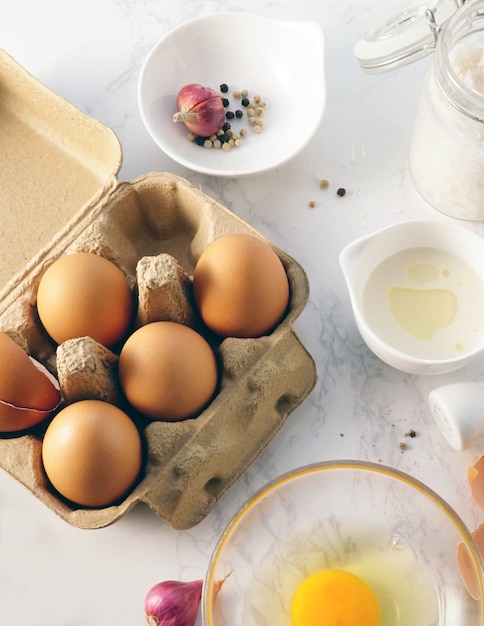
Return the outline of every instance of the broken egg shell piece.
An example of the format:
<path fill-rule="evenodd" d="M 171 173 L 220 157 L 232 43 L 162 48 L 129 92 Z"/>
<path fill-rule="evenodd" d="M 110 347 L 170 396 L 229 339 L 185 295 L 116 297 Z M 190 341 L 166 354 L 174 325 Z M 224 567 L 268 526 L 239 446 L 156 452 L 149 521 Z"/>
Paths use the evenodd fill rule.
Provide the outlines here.
<path fill-rule="evenodd" d="M 468 468 L 468 480 L 472 496 L 475 502 L 482 508 L 484 508 L 484 455 L 481 455 L 473 465 Z"/>
<path fill-rule="evenodd" d="M 474 600 L 480 600 L 480 588 L 483 583 L 479 584 L 479 576 L 477 567 L 472 558 L 468 548 L 464 542 L 459 542 L 457 550 L 457 560 L 462 579 L 466 588 Z M 480 524 L 475 530 L 471 532 L 472 536 L 481 555 L 484 556 L 484 524 Z"/>
<path fill-rule="evenodd" d="M 49 371 L 46 367 L 34 358 L 29 356 L 29 359 L 38 371 L 45 375 L 57 393 L 52 394 L 57 399 L 51 408 L 43 409 L 39 409 L 32 407 L 17 406 L 7 401 L 0 400 L 0 433 L 9 433 L 22 431 L 33 427 L 40 423 L 55 411 L 60 405 L 62 401 L 62 396 L 60 390 L 60 386 L 57 380 Z"/>
<path fill-rule="evenodd" d="M 29 358 L 30 360 L 36 368 L 36 369 L 45 375 L 51 383 L 54 388 L 58 391 L 59 400 L 53 410 L 57 407 L 61 400 L 60 384 L 54 375 L 41 363 L 32 357 L 30 355 Z"/>

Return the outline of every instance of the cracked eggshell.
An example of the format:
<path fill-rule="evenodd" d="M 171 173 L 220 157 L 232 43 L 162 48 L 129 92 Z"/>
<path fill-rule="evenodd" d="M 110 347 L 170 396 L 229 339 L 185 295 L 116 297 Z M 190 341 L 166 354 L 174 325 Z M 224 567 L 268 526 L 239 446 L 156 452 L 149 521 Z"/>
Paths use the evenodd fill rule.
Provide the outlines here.
<path fill-rule="evenodd" d="M 469 551 L 463 541 L 458 544 L 457 555 L 457 560 L 462 579 L 470 595 L 476 600 L 480 599 L 478 575 L 476 565 L 473 561 Z M 471 532 L 472 537 L 481 555 L 484 556 L 484 524 L 481 524 Z"/>
<path fill-rule="evenodd" d="M 14 432 L 23 430 L 33 427 L 48 417 L 57 407 L 62 399 L 58 383 L 45 367 L 31 357 L 6 333 L 0 331 L 0 432 Z"/>
<path fill-rule="evenodd" d="M 484 508 L 484 455 L 481 455 L 472 466 L 468 468 L 468 480 L 472 496 L 477 504 L 482 508 Z"/>

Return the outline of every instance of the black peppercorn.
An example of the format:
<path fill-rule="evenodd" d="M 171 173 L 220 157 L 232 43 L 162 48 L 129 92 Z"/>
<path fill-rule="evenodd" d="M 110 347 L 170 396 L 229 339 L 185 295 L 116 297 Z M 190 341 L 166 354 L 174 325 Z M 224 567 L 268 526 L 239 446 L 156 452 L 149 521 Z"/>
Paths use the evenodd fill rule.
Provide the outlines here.
<path fill-rule="evenodd" d="M 343 188 L 338 188 L 337 193 L 338 196 L 342 197 L 346 194 L 346 190 Z"/>
<path fill-rule="evenodd" d="M 234 112 L 232 111 L 227 111 L 226 114 L 226 119 L 233 119 L 234 117 Z"/>
<path fill-rule="evenodd" d="M 225 109 L 226 108 L 228 107 L 230 103 L 228 99 L 226 98 L 222 98 L 222 103 Z"/>
<path fill-rule="evenodd" d="M 231 127 L 230 123 L 226 122 L 222 125 L 222 130 L 225 132 L 229 130 Z"/>
<path fill-rule="evenodd" d="M 228 85 L 224 83 L 222 84 L 221 84 L 219 88 L 222 93 L 227 93 L 229 89 Z"/>
<path fill-rule="evenodd" d="M 243 97 L 241 101 L 241 104 L 246 107 L 248 106 L 250 102 L 248 98 L 247 97 Z"/>
<path fill-rule="evenodd" d="M 240 119 L 241 118 L 243 117 L 243 112 L 240 110 L 236 110 L 235 113 L 236 118 Z"/>

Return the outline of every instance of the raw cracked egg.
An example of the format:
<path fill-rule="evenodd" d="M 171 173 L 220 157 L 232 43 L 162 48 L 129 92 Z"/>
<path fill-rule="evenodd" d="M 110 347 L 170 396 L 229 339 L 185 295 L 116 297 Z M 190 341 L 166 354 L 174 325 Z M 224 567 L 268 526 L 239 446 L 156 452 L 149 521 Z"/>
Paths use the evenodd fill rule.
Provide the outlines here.
<path fill-rule="evenodd" d="M 258 337 L 271 331 L 285 314 L 289 300 L 289 283 L 283 264 L 278 256 L 268 243 L 254 236 L 238 233 L 223 236 L 210 243 L 200 257 L 196 265 L 193 277 L 193 287 L 196 306 L 205 324 L 213 331 L 222 337 Z"/>
<path fill-rule="evenodd" d="M 323 625 L 334 626 L 379 626 L 380 610 L 375 594 L 365 581 L 349 571 L 336 569 L 330 569 L 316 572 L 304 580 L 297 589 L 293 598 L 291 610 L 293 626 L 319 626 Z"/>
<path fill-rule="evenodd" d="M 61 395 L 58 383 L 42 364 L 31 358 L 6 332 L 0 332 L 0 432 L 14 432 L 29 428 L 39 423 L 51 414 L 61 401 Z"/>
<path fill-rule="evenodd" d="M 129 284 L 122 270 L 109 260 L 95 253 L 75 253 L 59 257 L 45 272 L 40 281 L 37 294 L 37 308 L 40 321 L 49 335 L 58 344 L 70 339 L 87 336 L 107 347 L 111 347 L 118 343 L 125 335 L 131 322 L 133 314 L 133 300 Z"/>
<path fill-rule="evenodd" d="M 106 506 L 117 501 L 131 489 L 140 474 L 142 463 L 142 442 L 137 427 L 128 415 L 113 405 L 106 402 L 95 400 L 83 400 L 69 405 L 60 411 L 53 419 L 45 433 L 42 445 L 42 460 L 46 475 L 54 487 L 62 496 L 76 504 L 87 507 L 97 507 Z"/>
<path fill-rule="evenodd" d="M 151 419 L 175 421 L 195 416 L 208 404 L 216 391 L 218 380 L 218 364 L 212 348 L 200 334 L 183 324 L 166 321 L 160 321 L 147 324 L 135 331 L 126 341 L 121 351 L 119 359 L 119 380 L 124 393 L 129 403 L 138 411 Z"/>

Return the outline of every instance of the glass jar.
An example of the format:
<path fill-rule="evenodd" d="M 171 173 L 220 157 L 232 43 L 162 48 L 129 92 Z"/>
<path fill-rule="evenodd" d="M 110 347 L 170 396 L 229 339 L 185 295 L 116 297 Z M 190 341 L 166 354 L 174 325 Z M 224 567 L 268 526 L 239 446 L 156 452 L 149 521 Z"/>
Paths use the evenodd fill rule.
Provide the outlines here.
<path fill-rule="evenodd" d="M 410 0 L 372 26 L 354 48 L 354 53 L 363 69 L 372 74 L 397 68 L 434 53 L 420 97 L 409 152 L 409 169 L 413 183 L 422 196 L 436 209 L 449 216 L 469 220 L 484 220 L 484 0 Z"/>
<path fill-rule="evenodd" d="M 412 180 L 420 194 L 435 208 L 445 214 L 457 218 L 469 220 L 484 220 L 484 0 L 471 0 L 456 11 L 439 31 L 434 55 L 421 95 L 414 126 L 409 155 L 409 167 Z"/>

